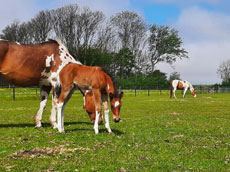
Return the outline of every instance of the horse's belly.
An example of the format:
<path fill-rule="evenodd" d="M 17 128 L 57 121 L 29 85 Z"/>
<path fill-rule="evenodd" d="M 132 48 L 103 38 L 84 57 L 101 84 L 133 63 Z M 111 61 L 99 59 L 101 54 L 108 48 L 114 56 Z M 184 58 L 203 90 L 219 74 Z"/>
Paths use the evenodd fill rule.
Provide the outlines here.
<path fill-rule="evenodd" d="M 35 86 L 39 84 L 39 82 L 40 78 L 38 77 L 28 77 L 25 75 L 11 74 L 5 75 L 3 74 L 5 79 L 10 83 L 16 86 L 28 87 L 29 86 Z"/>

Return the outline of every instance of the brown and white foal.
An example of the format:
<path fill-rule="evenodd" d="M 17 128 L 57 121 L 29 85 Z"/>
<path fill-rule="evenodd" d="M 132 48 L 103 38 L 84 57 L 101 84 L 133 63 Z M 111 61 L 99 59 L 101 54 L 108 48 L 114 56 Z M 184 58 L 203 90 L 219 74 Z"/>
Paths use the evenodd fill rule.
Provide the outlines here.
<path fill-rule="evenodd" d="M 123 94 L 124 93 L 118 94 L 115 88 L 112 80 L 110 76 L 103 71 L 101 67 L 93 67 L 75 64 L 70 63 L 64 67 L 60 73 L 59 78 L 59 85 L 56 85 L 56 93 L 58 97 L 57 105 L 58 113 L 58 128 L 59 132 L 64 132 L 64 109 L 74 90 L 77 86 L 84 94 L 88 90 L 92 91 L 95 108 L 96 114 L 94 125 L 94 129 L 96 134 L 100 133 L 99 132 L 98 125 L 99 117 L 101 113 L 102 109 L 101 104 L 102 104 L 104 108 L 105 122 L 105 126 L 109 133 L 112 133 L 109 123 L 109 115 L 108 94 L 110 98 L 111 107 L 112 106 L 116 109 L 114 112 L 112 107 L 113 118 L 116 123 L 120 121 L 120 113 L 121 102 L 120 100 Z M 118 97 L 120 97 L 119 101 L 116 101 Z"/>

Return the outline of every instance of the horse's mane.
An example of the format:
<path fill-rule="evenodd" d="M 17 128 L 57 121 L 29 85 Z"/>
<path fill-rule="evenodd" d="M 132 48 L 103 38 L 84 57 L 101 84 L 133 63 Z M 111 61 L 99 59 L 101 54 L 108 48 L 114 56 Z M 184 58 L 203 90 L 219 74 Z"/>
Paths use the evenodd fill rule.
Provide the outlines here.
<path fill-rule="evenodd" d="M 112 72 L 110 72 L 106 69 L 105 68 L 101 68 L 104 73 L 110 77 L 113 83 L 115 91 L 114 93 L 114 97 L 117 98 L 119 96 L 119 92 L 117 88 L 117 84 L 116 79 L 111 73 Z"/>
<path fill-rule="evenodd" d="M 106 69 L 101 67 L 102 71 L 110 77 L 115 87 L 117 85 L 116 82 L 116 78 L 110 73 L 112 72 L 110 72 Z"/>

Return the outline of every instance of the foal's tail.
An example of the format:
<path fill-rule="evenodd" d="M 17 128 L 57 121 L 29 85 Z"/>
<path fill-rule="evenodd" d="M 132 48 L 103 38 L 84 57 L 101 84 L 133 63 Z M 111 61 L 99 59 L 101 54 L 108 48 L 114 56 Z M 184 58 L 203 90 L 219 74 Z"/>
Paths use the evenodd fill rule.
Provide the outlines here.
<path fill-rule="evenodd" d="M 170 98 L 172 98 L 172 89 L 173 91 L 172 80 L 170 83 Z"/>

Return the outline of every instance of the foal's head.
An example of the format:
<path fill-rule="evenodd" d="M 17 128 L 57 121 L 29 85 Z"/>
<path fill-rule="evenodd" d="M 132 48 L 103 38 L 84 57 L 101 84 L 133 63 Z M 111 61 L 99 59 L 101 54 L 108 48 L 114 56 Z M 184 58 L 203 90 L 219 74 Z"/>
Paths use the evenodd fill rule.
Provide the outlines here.
<path fill-rule="evenodd" d="M 123 96 L 123 92 L 119 93 L 121 94 L 116 93 L 114 94 L 110 93 L 109 95 L 110 99 L 110 103 L 113 117 L 114 121 L 115 122 L 119 122 L 120 120 L 120 110 L 122 105 L 121 100 Z"/>

